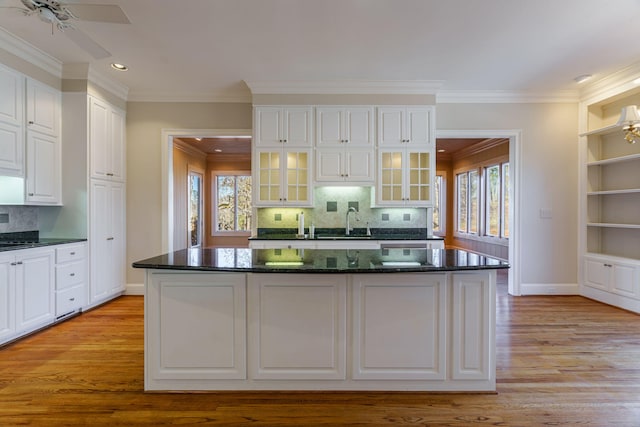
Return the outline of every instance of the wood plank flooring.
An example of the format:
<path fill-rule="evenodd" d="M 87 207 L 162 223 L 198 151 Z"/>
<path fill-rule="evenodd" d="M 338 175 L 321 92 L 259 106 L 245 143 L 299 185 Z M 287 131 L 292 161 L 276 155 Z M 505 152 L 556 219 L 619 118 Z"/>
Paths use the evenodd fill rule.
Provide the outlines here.
<path fill-rule="evenodd" d="M 494 394 L 473 394 L 318 392 L 234 392 L 188 394 L 143 392 L 143 298 L 134 296 L 123 297 L 52 328 L 0 349 L 0 426 L 162 426 L 166 425 L 275 426 L 359 426 L 363 425 L 422 426 L 640 426 L 640 316 L 577 296 L 510 297 L 502 290 L 498 295 L 497 338 L 498 392 Z"/>

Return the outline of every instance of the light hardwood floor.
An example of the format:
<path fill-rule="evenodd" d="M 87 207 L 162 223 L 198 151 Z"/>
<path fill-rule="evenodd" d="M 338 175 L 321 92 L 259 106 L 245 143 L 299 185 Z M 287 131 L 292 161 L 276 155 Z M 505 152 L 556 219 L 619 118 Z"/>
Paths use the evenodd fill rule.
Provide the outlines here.
<path fill-rule="evenodd" d="M 497 394 L 472 394 L 317 392 L 253 392 L 184 394 L 143 392 L 143 298 L 133 296 L 123 297 L 52 328 L 0 349 L 0 426 L 142 426 L 187 425 L 351 426 L 366 425 L 455 426 L 536 426 L 550 425 L 573 426 L 640 426 L 640 316 L 577 296 L 509 297 L 501 284 L 497 302 L 497 373 Z"/>

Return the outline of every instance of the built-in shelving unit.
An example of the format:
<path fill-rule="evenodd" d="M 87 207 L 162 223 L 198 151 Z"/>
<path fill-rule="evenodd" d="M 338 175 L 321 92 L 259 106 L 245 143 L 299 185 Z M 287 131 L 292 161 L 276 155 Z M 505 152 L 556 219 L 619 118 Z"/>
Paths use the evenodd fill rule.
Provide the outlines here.
<path fill-rule="evenodd" d="M 584 117 L 584 132 L 580 134 L 581 150 L 581 250 L 583 267 L 581 285 L 582 295 L 634 311 L 640 312 L 640 142 L 632 143 L 625 141 L 623 127 L 616 124 L 622 106 L 640 104 L 640 97 L 635 90 L 627 95 L 621 94 L 582 105 Z"/>

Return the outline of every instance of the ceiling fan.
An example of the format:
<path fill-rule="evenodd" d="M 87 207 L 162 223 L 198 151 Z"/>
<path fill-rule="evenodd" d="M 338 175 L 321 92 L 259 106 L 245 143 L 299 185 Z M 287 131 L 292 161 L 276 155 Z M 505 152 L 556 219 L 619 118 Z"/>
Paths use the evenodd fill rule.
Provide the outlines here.
<path fill-rule="evenodd" d="M 73 20 L 125 24 L 131 23 L 121 8 L 116 5 L 109 5 L 66 3 L 54 0 L 20 0 L 26 9 L 20 8 L 26 16 L 37 15 L 41 21 L 51 24 L 52 28 L 55 26 L 80 47 L 97 59 L 101 59 L 111 56 L 109 52 L 72 24 Z"/>

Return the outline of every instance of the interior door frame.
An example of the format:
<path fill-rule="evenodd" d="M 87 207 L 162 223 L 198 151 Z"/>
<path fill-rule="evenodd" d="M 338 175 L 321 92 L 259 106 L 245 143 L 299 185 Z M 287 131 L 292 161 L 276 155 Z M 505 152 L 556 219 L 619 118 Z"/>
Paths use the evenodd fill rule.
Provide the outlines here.
<path fill-rule="evenodd" d="M 173 162 L 173 144 L 174 138 L 183 138 L 233 136 L 243 136 L 252 135 L 252 129 L 161 129 L 161 177 L 162 199 L 162 253 L 170 253 L 174 251 L 173 233 L 174 219 Z"/>
<path fill-rule="evenodd" d="M 520 196 L 521 192 L 521 149 L 522 131 L 518 129 L 503 129 L 501 130 L 436 130 L 436 138 L 462 139 L 467 138 L 504 138 L 509 140 L 510 190 L 509 198 L 511 203 L 511 208 L 509 214 L 509 219 L 510 229 L 508 251 L 510 268 L 508 276 L 508 293 L 515 296 L 521 296 L 521 250 L 519 238 L 521 234 L 521 200 Z"/>

